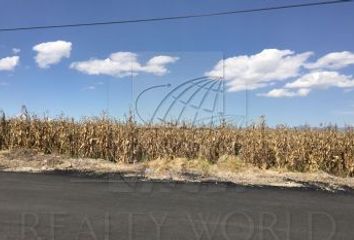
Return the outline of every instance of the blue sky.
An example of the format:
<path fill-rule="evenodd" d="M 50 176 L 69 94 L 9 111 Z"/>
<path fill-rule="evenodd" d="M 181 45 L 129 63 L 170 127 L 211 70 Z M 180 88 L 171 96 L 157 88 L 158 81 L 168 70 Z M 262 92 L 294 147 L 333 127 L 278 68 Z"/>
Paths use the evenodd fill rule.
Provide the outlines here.
<path fill-rule="evenodd" d="M 225 96 L 225 114 L 236 115 L 245 114 L 245 84 L 248 89 L 249 120 L 264 114 L 271 125 L 282 123 L 291 125 L 329 123 L 354 124 L 354 87 L 353 83 L 354 67 L 354 3 L 342 4 L 248 14 L 185 20 L 91 27 L 9 32 L 0 32 L 0 108 L 10 115 L 17 114 L 22 104 L 26 104 L 29 110 L 40 115 L 46 111 L 53 116 L 63 113 L 74 117 L 99 115 L 103 110 L 109 110 L 110 115 L 120 118 L 134 107 L 135 98 L 145 88 L 164 83 L 179 84 L 189 79 L 205 76 L 216 77 L 220 72 L 220 65 L 226 68 L 223 74 L 227 88 Z M 48 25 L 170 16 L 251 8 L 306 2 L 300 1 L 253 0 L 249 1 L 212 0 L 93 1 L 48 1 L 40 0 L 32 1 L 6 0 L 1 2 L 0 15 L 0 28 L 37 25 Z M 168 89 L 161 89 L 141 98 L 143 114 L 148 117 Z"/>

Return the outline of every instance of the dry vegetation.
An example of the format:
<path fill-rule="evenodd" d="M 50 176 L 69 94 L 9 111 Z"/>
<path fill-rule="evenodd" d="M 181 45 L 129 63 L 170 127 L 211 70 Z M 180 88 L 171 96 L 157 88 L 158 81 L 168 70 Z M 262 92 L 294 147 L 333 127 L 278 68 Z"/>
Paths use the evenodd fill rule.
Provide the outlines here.
<path fill-rule="evenodd" d="M 209 164 L 223 164 L 222 159 L 226 156 L 230 156 L 243 164 L 262 169 L 283 169 L 301 172 L 311 172 L 320 171 L 339 176 L 354 176 L 354 129 L 349 127 L 345 129 L 339 129 L 334 126 L 326 127 L 320 129 L 310 128 L 291 128 L 282 126 L 275 128 L 268 128 L 264 122 L 247 128 L 238 128 L 230 126 L 224 126 L 212 128 L 181 126 L 143 126 L 135 123 L 131 118 L 124 122 L 108 119 L 85 119 L 78 121 L 63 118 L 52 120 L 33 117 L 26 119 L 14 118 L 10 119 L 0 118 L 0 150 L 17 149 L 21 148 L 34 149 L 47 154 L 54 153 L 69 156 L 75 158 L 99 158 L 120 163 L 130 163 L 145 162 L 160 159 L 172 160 L 181 158 L 186 159 L 203 159 Z"/>

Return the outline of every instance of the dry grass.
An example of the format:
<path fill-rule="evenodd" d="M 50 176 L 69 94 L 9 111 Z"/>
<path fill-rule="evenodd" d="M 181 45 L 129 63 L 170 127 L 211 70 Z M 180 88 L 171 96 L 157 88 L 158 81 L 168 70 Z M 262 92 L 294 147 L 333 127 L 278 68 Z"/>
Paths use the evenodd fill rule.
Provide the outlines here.
<path fill-rule="evenodd" d="M 311 173 L 290 172 L 285 169 L 279 169 L 263 170 L 245 163 L 236 157 L 230 156 L 222 156 L 216 164 L 204 159 L 188 159 L 184 158 L 166 159 L 158 159 L 141 163 L 130 164 L 109 162 L 103 159 L 77 158 L 71 158 L 54 154 L 45 154 L 29 149 L 12 150 L 0 151 L 0 168 L 2 171 L 19 172 L 51 172 L 55 171 L 72 172 L 82 175 L 96 175 L 117 174 L 127 176 L 133 176 L 144 177 L 145 179 L 164 180 L 191 181 L 197 182 L 204 181 L 213 181 L 220 182 L 225 181 L 245 185 L 253 185 L 291 187 L 308 187 L 319 188 L 332 191 L 349 188 L 354 189 L 354 178 L 349 178 L 337 177 L 320 171 Z"/>
<path fill-rule="evenodd" d="M 245 163 L 236 157 L 232 156 L 222 156 L 216 163 L 212 163 L 206 159 L 199 158 L 195 159 L 178 158 L 172 159 L 158 159 L 146 162 L 145 164 L 146 172 L 151 178 L 172 178 L 170 179 L 178 178 L 182 179 L 189 178 L 201 179 L 206 178 L 212 178 L 216 177 L 220 179 L 230 174 L 239 174 L 248 170 L 255 170 L 255 167 Z"/>
<path fill-rule="evenodd" d="M 164 159 L 169 162 L 168 167 L 194 168 L 206 175 L 216 166 L 221 169 L 228 169 L 233 172 L 240 168 L 249 167 L 260 169 L 284 169 L 289 171 L 306 172 L 315 172 L 319 171 L 338 176 L 354 176 L 354 128 L 339 129 L 334 126 L 325 127 L 320 129 L 309 128 L 291 128 L 282 126 L 275 128 L 269 128 L 263 123 L 240 129 L 230 126 L 224 126 L 212 128 L 168 125 L 160 126 L 142 126 L 134 122 L 131 118 L 124 122 L 108 119 L 85 119 L 78 121 L 63 118 L 51 120 L 33 117 L 29 120 L 13 119 L 0 119 L 0 150 L 17 149 L 21 148 L 32 149 L 48 154 L 54 153 L 74 158 L 88 158 L 103 159 L 119 163 L 144 163 L 158 159 Z M 181 163 L 179 159 L 188 159 Z"/>
<path fill-rule="evenodd" d="M 125 174 L 130 173 L 134 173 L 134 175 L 140 175 L 144 173 L 145 167 L 143 164 L 127 164 L 110 162 L 103 159 L 79 158 L 71 158 L 67 156 L 63 156 L 56 154 L 44 154 L 31 149 L 18 149 L 14 150 L 8 150 L 0 151 L 0 168 L 2 171 L 15 172 L 49 172 L 58 170 L 61 171 L 72 171 L 84 174 L 122 173 Z"/>

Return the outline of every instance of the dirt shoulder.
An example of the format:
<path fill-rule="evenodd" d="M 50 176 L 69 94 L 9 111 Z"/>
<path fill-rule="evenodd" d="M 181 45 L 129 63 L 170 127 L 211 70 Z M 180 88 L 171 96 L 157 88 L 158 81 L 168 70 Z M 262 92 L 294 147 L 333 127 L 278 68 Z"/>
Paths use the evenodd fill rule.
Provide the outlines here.
<path fill-rule="evenodd" d="M 127 176 L 138 176 L 146 179 L 163 180 L 194 181 L 192 182 L 206 181 L 229 182 L 244 185 L 267 186 L 292 187 L 303 188 L 308 187 L 332 191 L 341 191 L 349 189 L 354 189 L 354 178 L 346 178 L 333 176 L 323 172 L 314 172 L 308 173 L 290 172 L 282 169 L 262 170 L 243 163 L 238 158 L 225 156 L 220 159 L 217 164 L 212 164 L 205 160 L 200 159 L 190 160 L 179 158 L 169 160 L 165 159 L 157 159 L 149 162 L 132 164 L 116 163 L 101 159 L 75 158 L 71 158 L 59 155 L 53 154 L 46 155 L 42 153 L 27 149 L 19 149 L 21 150 L 0 151 L 0 170 L 8 172 L 33 172 L 74 171 L 80 172 L 82 174 L 94 174 L 117 173 Z"/>

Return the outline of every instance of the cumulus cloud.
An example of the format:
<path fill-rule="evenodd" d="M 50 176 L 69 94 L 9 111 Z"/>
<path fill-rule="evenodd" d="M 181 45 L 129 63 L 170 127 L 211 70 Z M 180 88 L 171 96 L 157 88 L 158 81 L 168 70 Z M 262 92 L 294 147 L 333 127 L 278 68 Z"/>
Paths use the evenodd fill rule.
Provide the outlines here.
<path fill-rule="evenodd" d="M 268 92 L 258 94 L 258 96 L 273 97 L 289 97 L 306 96 L 314 89 L 326 89 L 332 87 L 342 88 L 348 91 L 354 89 L 354 80 L 353 76 L 340 73 L 339 70 L 350 65 L 354 64 L 354 53 L 347 51 L 330 53 L 310 63 L 308 59 L 313 54 L 312 52 L 296 53 L 290 50 L 269 49 L 266 49 L 254 55 L 243 55 L 231 57 L 218 62 L 211 71 L 205 73 L 205 75 L 214 78 L 223 78 L 230 91 L 254 90 L 271 86 L 284 82 L 283 86 L 273 89 Z"/>
<path fill-rule="evenodd" d="M 10 57 L 0 58 L 0 71 L 11 71 L 15 69 L 15 68 L 19 63 L 20 57 L 18 56 L 14 56 Z"/>
<path fill-rule="evenodd" d="M 306 96 L 310 93 L 311 89 L 306 88 L 302 88 L 295 91 L 293 90 L 283 88 L 279 88 L 277 89 L 273 89 L 266 93 L 258 94 L 260 96 L 277 98 L 284 97 L 291 97 L 302 96 L 302 97 Z"/>
<path fill-rule="evenodd" d="M 325 89 L 330 87 L 347 88 L 353 88 L 354 86 L 354 80 L 352 76 L 348 75 L 344 75 L 337 72 L 329 71 L 321 71 L 319 72 L 314 72 L 308 73 L 306 74 L 294 81 L 285 85 L 286 88 L 314 88 Z"/>
<path fill-rule="evenodd" d="M 176 62 L 178 59 L 178 57 L 164 56 L 156 56 L 152 58 L 151 58 L 144 67 L 143 67 L 146 72 L 152 73 L 158 75 L 163 75 L 167 73 L 168 71 L 165 65 Z"/>
<path fill-rule="evenodd" d="M 312 89 L 327 89 L 331 87 L 343 88 L 348 89 L 354 88 L 354 80 L 352 76 L 340 74 L 340 73 L 332 71 L 320 71 L 318 72 L 311 72 L 304 75 L 292 82 L 285 84 L 283 88 L 279 88 L 271 90 L 267 93 L 257 94 L 260 96 L 281 98 L 279 97 L 286 97 L 307 96 Z"/>
<path fill-rule="evenodd" d="M 21 49 L 17 48 L 13 48 L 12 50 L 13 54 L 17 54 L 21 52 Z"/>
<path fill-rule="evenodd" d="M 91 75 L 99 75 L 101 74 L 121 77 L 129 75 L 133 70 L 135 71 L 141 68 L 141 65 L 138 63 L 136 54 L 128 52 L 118 52 L 110 55 L 109 58 L 103 59 L 92 59 L 87 61 L 75 62 L 70 65 L 71 68 L 84 73 Z"/>
<path fill-rule="evenodd" d="M 91 75 L 107 75 L 117 77 L 123 77 L 131 75 L 136 75 L 143 72 L 158 75 L 165 75 L 168 71 L 165 65 L 176 62 L 178 59 L 177 57 L 165 56 L 156 56 L 150 59 L 145 65 L 141 64 L 138 60 L 138 55 L 134 53 L 128 52 L 117 52 L 111 54 L 108 58 L 104 59 L 93 59 L 85 61 L 75 62 L 70 65 L 70 68 L 74 69 L 81 72 Z"/>
<path fill-rule="evenodd" d="M 35 60 L 39 67 L 42 68 L 49 68 L 50 66 L 51 65 L 59 63 L 63 58 L 69 58 L 71 53 L 72 47 L 72 43 L 70 42 L 62 41 L 60 40 L 58 41 L 41 43 L 33 47 L 33 50 L 37 52 L 37 55 L 35 56 Z"/>
<path fill-rule="evenodd" d="M 290 50 L 266 49 L 255 55 L 242 55 L 229 58 L 219 61 L 213 69 L 205 74 L 208 76 L 214 78 L 223 78 L 228 81 L 229 91 L 239 91 L 247 89 L 251 90 L 269 86 L 279 81 L 282 81 L 299 75 L 301 68 L 312 54 L 312 52 L 307 52 L 296 54 Z"/>
<path fill-rule="evenodd" d="M 349 65 L 354 64 L 354 53 L 352 53 L 348 51 L 344 51 L 342 52 L 336 52 L 330 53 L 322 57 L 315 62 L 313 63 L 306 64 L 305 68 L 312 69 L 326 69 L 335 70 L 343 68 Z"/>

